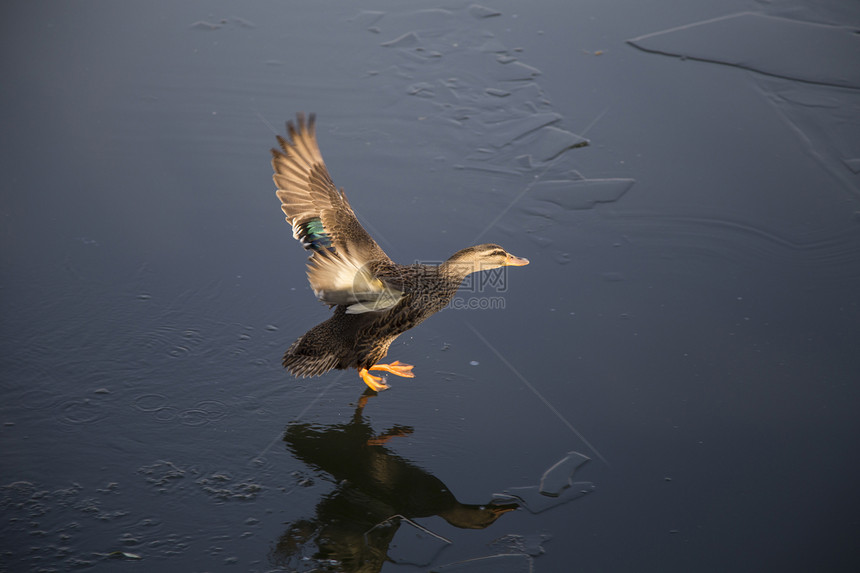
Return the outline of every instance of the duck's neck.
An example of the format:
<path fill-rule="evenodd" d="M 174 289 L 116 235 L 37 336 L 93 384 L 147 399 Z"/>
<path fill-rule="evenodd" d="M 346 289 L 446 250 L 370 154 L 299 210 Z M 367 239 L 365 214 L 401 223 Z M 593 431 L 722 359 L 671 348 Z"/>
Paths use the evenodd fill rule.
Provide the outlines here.
<path fill-rule="evenodd" d="M 468 275 L 478 270 L 474 262 L 475 261 L 457 259 L 453 257 L 439 265 L 439 272 L 444 276 L 453 282 L 455 282 L 459 285 Z"/>

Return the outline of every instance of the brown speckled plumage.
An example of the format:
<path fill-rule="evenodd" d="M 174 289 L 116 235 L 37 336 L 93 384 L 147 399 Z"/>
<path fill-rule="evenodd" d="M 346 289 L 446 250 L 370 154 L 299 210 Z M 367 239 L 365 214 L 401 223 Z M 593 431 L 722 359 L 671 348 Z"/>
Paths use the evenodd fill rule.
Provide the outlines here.
<path fill-rule="evenodd" d="M 306 122 L 303 114 L 298 114 L 296 124 L 288 123 L 289 139 L 278 136 L 280 150 L 272 149 L 274 176 L 278 199 L 295 236 L 311 253 L 308 264 L 308 277 L 317 298 L 335 308 L 329 319 L 314 327 L 292 344 L 284 355 L 283 364 L 294 376 L 319 376 L 333 369 L 370 369 L 384 357 L 395 338 L 447 306 L 467 274 L 508 265 L 525 265 L 528 261 L 514 257 L 495 244 L 480 245 L 461 250 L 441 265 L 401 265 L 393 262 L 359 223 L 343 192 L 334 186 L 321 156 L 316 139 L 314 115 Z"/>

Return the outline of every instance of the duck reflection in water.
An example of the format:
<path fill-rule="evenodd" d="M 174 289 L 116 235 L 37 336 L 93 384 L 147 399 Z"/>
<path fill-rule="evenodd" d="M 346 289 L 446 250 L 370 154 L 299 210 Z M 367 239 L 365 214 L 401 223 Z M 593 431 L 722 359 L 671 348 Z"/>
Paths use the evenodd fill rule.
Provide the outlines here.
<path fill-rule="evenodd" d="M 327 495 L 317 504 L 315 518 L 291 523 L 273 550 L 272 561 L 279 565 L 295 567 L 307 558 L 312 559 L 314 570 L 361 572 L 380 571 L 387 558 L 388 547 L 399 527 L 401 521 L 392 517 L 420 518 L 438 515 L 455 527 L 481 530 L 495 522 L 502 514 L 517 508 L 517 504 L 464 504 L 459 502 L 441 480 L 384 447 L 389 440 L 411 434 L 412 427 L 396 426 L 380 434 L 375 434 L 369 423 L 363 419 L 363 408 L 374 393 L 368 392 L 360 399 L 350 423 L 325 426 L 307 423 L 290 423 L 283 439 L 294 456 L 314 468 L 328 473 L 338 485 L 334 492 Z M 386 527 L 375 527 L 387 521 Z"/>

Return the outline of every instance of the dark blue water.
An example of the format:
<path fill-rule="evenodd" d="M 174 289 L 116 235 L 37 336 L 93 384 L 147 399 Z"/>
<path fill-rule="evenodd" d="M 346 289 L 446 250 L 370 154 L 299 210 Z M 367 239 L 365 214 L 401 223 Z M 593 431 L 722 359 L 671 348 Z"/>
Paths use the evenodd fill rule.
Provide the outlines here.
<path fill-rule="evenodd" d="M 4 8 L 2 22 L 2 256 L 0 570 L 322 571 L 854 571 L 860 563 L 857 489 L 860 381 L 860 99 L 857 72 L 860 11 L 844 2 L 546 2 L 527 5 L 508 0 L 492 4 L 270 2 L 245 8 L 221 3 L 29 3 Z M 416 379 L 388 378 L 392 388 L 370 398 L 354 370 L 298 381 L 281 369 L 280 356 L 293 340 L 329 315 L 306 284 L 304 252 L 291 236 L 274 195 L 268 149 L 296 111 L 316 111 L 319 139 L 329 170 L 376 241 L 399 263 L 441 261 L 468 244 L 495 241 L 532 264 L 467 283 L 452 306 L 396 341 L 388 357 L 415 365 Z"/>

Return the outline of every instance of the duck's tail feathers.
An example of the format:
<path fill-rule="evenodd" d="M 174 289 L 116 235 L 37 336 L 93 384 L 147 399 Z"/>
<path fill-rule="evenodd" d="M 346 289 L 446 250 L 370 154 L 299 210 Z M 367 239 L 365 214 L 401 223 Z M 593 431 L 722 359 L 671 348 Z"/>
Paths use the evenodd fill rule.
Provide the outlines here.
<path fill-rule="evenodd" d="M 310 354 L 300 353 L 301 349 L 307 352 L 308 349 L 301 348 L 303 337 L 299 339 L 285 352 L 282 363 L 285 368 L 293 375 L 297 377 L 309 377 L 322 375 L 338 366 L 339 358 L 334 354 L 330 353 Z"/>

